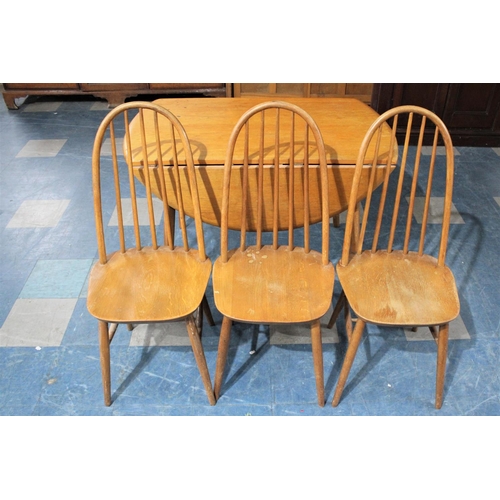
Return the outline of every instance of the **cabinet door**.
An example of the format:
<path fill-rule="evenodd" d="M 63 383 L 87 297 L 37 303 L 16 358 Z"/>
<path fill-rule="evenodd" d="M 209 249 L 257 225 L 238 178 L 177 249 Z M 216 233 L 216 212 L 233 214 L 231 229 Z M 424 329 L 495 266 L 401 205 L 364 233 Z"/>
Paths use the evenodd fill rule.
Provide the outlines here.
<path fill-rule="evenodd" d="M 308 84 L 298 83 L 234 83 L 234 97 L 247 96 L 302 96 L 306 97 L 309 93 L 309 88 Z"/>
<path fill-rule="evenodd" d="M 500 131 L 499 109 L 500 107 L 500 84 L 494 83 L 459 83 L 450 85 L 447 102 L 443 119 L 450 129 L 472 129 L 481 130 L 488 132 Z"/>
<path fill-rule="evenodd" d="M 372 101 L 372 106 L 378 113 L 382 113 L 389 109 L 400 105 L 411 104 L 421 106 L 434 112 L 443 120 L 449 131 L 456 146 L 490 146 L 494 147 L 500 145 L 500 83 L 463 83 L 445 84 L 441 83 L 425 84 L 375 84 Z M 398 138 L 402 135 L 405 123 L 398 123 Z M 429 144 L 431 138 L 427 135 L 424 139 L 424 144 Z M 417 130 L 414 125 L 412 132 L 416 138 Z"/>
<path fill-rule="evenodd" d="M 374 85 L 371 83 L 310 83 L 310 97 L 344 97 L 355 98 L 367 104 L 370 104 Z"/>
<path fill-rule="evenodd" d="M 423 107 L 432 111 L 442 118 L 446 104 L 449 84 L 435 83 L 415 84 L 409 83 L 393 83 L 391 84 L 376 84 L 374 88 L 372 103 L 372 107 L 380 114 L 394 107 L 405 105 L 415 105 Z"/>
<path fill-rule="evenodd" d="M 234 83 L 234 97 L 247 96 L 275 96 L 292 97 L 296 96 L 305 97 L 347 97 L 356 98 L 368 104 L 370 103 L 372 95 L 373 84 L 339 83 Z"/>
<path fill-rule="evenodd" d="M 150 83 L 148 87 L 152 90 L 199 90 L 208 89 L 212 90 L 217 89 L 224 89 L 227 84 L 221 83 Z"/>
<path fill-rule="evenodd" d="M 422 84 L 392 83 L 394 84 L 375 84 L 372 100 L 372 107 L 380 114 L 394 107 L 405 105 L 413 105 L 422 107 L 430 110 L 443 119 L 449 84 L 434 83 Z M 404 138 L 406 134 L 407 122 L 407 117 L 401 116 L 398 121 L 397 134 L 397 138 L 400 140 Z M 418 140 L 420 122 L 417 120 L 412 126 L 412 130 L 410 138 L 412 144 L 416 144 Z M 428 145 L 433 143 L 433 129 L 430 125 L 426 127 L 424 135 L 424 144 Z"/>

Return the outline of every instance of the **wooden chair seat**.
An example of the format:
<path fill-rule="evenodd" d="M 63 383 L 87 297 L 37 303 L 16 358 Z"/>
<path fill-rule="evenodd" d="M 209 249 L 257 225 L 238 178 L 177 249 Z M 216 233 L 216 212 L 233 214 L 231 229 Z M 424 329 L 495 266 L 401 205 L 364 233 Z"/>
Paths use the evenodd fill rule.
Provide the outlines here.
<path fill-rule="evenodd" d="M 458 316 L 460 306 L 453 274 L 447 266 L 438 266 L 435 258 L 425 254 L 421 256 L 414 252 L 405 254 L 401 251 L 378 251 L 374 253 L 366 251 L 359 255 L 355 255 L 346 267 L 338 265 L 337 271 L 340 282 L 354 312 L 366 322 L 390 326 L 417 326 L 438 325 L 450 322 Z"/>
<path fill-rule="evenodd" d="M 334 281 L 334 265 L 322 265 L 322 254 L 315 251 L 305 252 L 303 248 L 298 247 L 291 251 L 283 246 L 275 250 L 270 246 L 264 246 L 259 250 L 254 245 L 243 250 L 238 249 L 228 252 L 228 261 L 224 264 L 220 258 L 214 264 L 213 286 L 216 307 L 225 316 L 238 321 L 267 324 L 274 323 L 292 323 L 313 321 L 323 316 L 329 308 Z"/>
<path fill-rule="evenodd" d="M 88 292 L 88 309 L 91 314 L 102 321 L 120 323 L 158 322 L 183 318 L 194 312 L 202 301 L 211 271 L 211 263 L 209 259 L 201 262 L 197 250 L 193 249 L 187 252 L 178 247 L 172 250 L 166 247 L 161 247 L 154 251 L 151 247 L 144 247 L 139 251 L 135 249 L 128 249 L 125 253 L 115 252 L 105 265 L 96 262 L 90 273 Z"/>

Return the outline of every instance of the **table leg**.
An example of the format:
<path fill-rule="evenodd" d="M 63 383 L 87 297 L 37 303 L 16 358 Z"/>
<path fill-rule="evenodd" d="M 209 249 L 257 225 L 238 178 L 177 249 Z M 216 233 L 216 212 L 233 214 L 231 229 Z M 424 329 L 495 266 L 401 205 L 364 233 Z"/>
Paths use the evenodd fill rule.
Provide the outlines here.
<path fill-rule="evenodd" d="M 174 241 L 175 233 L 175 209 L 171 207 L 168 207 L 168 212 L 170 224 L 170 234 L 172 238 L 172 241 Z"/>

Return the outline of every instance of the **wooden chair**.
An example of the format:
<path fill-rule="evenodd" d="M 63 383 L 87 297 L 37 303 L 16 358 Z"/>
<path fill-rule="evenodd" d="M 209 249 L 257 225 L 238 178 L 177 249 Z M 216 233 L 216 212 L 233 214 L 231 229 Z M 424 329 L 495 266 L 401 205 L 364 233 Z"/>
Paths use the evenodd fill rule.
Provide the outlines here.
<path fill-rule="evenodd" d="M 454 161 L 452 141 L 446 126 L 434 113 L 416 106 L 401 106 L 388 111 L 380 116 L 367 131 L 359 152 L 349 204 L 342 255 L 336 269 L 343 291 L 340 300 L 351 307 L 357 318 L 349 343 L 333 399 L 333 407 L 338 405 L 366 323 L 388 326 L 401 326 L 415 329 L 420 326 L 429 327 L 437 343 L 436 409 L 442 407 L 449 323 L 459 315 L 459 301 L 453 273 L 445 264 L 452 200 Z M 396 141 L 396 131 L 405 135 L 398 165 L 393 174 L 387 166 L 384 183 L 374 192 L 370 187 L 364 205 L 360 228 L 355 221 L 359 199 L 357 190 L 362 168 L 371 168 L 372 175 L 379 164 L 384 163 L 388 166 L 392 163 L 393 143 L 388 151 L 379 150 L 379 140 L 382 128 L 392 122 L 392 141 Z M 443 199 L 442 215 L 439 221 L 434 220 L 437 212 L 431 202 L 431 193 Z M 365 165 L 365 155 L 370 148 L 375 148 L 375 159 L 371 165 Z M 422 155 L 424 137 L 432 143 L 430 155 Z M 444 143 L 445 159 L 437 158 L 437 147 L 440 142 Z M 411 137 L 411 128 L 420 124 L 419 133 Z M 423 210 L 418 212 L 419 225 L 414 220 L 419 206 Z M 410 137 L 417 145 L 410 149 Z M 341 305 L 337 304 L 336 315 L 341 309 Z"/>
<path fill-rule="evenodd" d="M 334 268 L 329 259 L 329 227 L 327 169 L 324 145 L 320 131 L 311 117 L 299 107 L 288 103 L 275 101 L 259 104 L 246 112 L 235 125 L 229 140 L 225 164 L 221 218 L 221 255 L 214 264 L 213 281 L 215 304 L 223 316 L 216 368 L 214 393 L 219 398 L 230 338 L 232 320 L 259 324 L 311 322 L 312 347 L 318 402 L 319 406 L 324 406 L 324 383 L 320 318 L 327 312 L 333 294 Z M 309 214 L 314 204 L 316 211 L 320 205 L 322 246 L 319 252 L 310 248 Z M 228 250 L 228 212 L 240 209 L 239 247 Z M 296 245 L 293 230 L 303 226 L 304 235 L 303 246 Z M 233 165 L 233 157 L 243 158 L 243 165 Z M 320 160 L 315 166 L 309 161 L 313 154 Z M 319 185 L 319 197 L 309 196 L 313 186 L 316 194 Z M 235 185 L 241 186 L 241 190 L 235 189 Z M 264 244 L 267 237 L 270 244 Z"/>
<path fill-rule="evenodd" d="M 99 259 L 90 272 L 87 303 L 89 312 L 98 319 L 101 363 L 105 405 L 111 405 L 110 358 L 110 344 L 118 324 L 125 323 L 131 329 L 134 324 L 185 319 L 193 351 L 210 404 L 214 406 L 215 400 L 200 337 L 202 310 L 202 304 L 207 304 L 204 295 L 211 271 L 211 262 L 206 255 L 192 154 L 188 138 L 181 124 L 175 116 L 160 106 L 145 102 L 132 102 L 118 106 L 105 117 L 96 134 L 92 159 L 94 203 Z M 125 134 L 124 149 L 131 150 L 129 126 L 131 115 L 137 111 L 142 132 L 142 164 L 138 167 L 144 180 L 150 226 L 140 227 L 137 190 L 143 188 L 137 185 L 132 164 L 123 165 L 118 156 L 117 143 Z M 190 248 L 187 225 L 184 215 L 182 193 L 177 188 L 175 204 L 178 209 L 182 245 L 177 246 L 174 241 L 172 212 L 169 208 L 165 184 L 171 182 L 178 187 L 180 177 L 186 177 L 190 183 L 192 201 L 196 215 L 194 219 L 197 248 Z M 100 186 L 105 182 L 114 185 L 118 228 L 105 230 L 103 219 L 103 194 Z M 161 184 L 164 219 L 163 244 L 157 230 L 151 186 L 153 176 L 158 176 Z M 147 144 L 143 118 L 147 113 L 154 114 L 155 134 L 153 143 Z M 123 200 L 129 196 L 132 210 L 133 229 L 124 224 L 125 210 Z M 157 161 L 147 160 L 152 148 L 161 152 Z M 167 152 L 162 155 L 160 144 L 170 144 Z M 198 326 L 193 315 L 198 312 Z M 160 133 L 160 128 L 167 131 L 163 137 Z M 134 239 L 133 245 L 127 244 Z"/>

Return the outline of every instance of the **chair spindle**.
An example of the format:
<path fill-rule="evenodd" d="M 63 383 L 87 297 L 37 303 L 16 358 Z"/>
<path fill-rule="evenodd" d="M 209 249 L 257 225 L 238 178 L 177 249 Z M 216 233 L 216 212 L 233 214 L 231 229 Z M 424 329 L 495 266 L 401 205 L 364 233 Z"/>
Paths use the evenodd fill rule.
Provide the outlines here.
<path fill-rule="evenodd" d="M 119 174 L 118 161 L 116 147 L 116 139 L 114 125 L 112 121 L 110 124 L 110 130 L 111 148 L 113 169 L 115 189 L 116 204 L 118 224 L 119 231 L 120 249 L 121 253 L 125 253 L 126 249 L 125 242 L 123 218 L 123 213 L 121 195 L 120 179 Z"/>
<path fill-rule="evenodd" d="M 416 191 L 418 180 L 422 147 L 426 122 L 426 118 L 424 115 L 422 119 L 418 141 L 413 173 L 413 177 L 410 195 L 410 199 L 408 211 L 405 238 L 403 248 L 403 253 L 408 254 L 409 243 L 411 234 L 412 222 L 415 201 Z"/>
<path fill-rule="evenodd" d="M 275 139 L 274 168 L 273 199 L 273 249 L 278 249 L 278 232 L 279 210 L 279 192 L 280 160 L 280 145 L 279 141 L 280 137 L 280 110 L 278 107 L 276 110 L 275 135 Z"/>
<path fill-rule="evenodd" d="M 434 137 L 429 168 L 428 180 L 423 214 L 420 240 L 419 249 L 419 255 L 423 255 L 424 248 L 427 225 L 433 180 L 435 163 L 436 157 L 437 146 L 439 135 L 439 130 L 436 126 Z"/>
<path fill-rule="evenodd" d="M 240 244 L 240 248 L 243 252 L 246 242 L 247 223 L 249 207 L 248 206 L 248 192 L 249 186 L 248 181 L 249 171 L 249 122 L 245 122 L 244 141 L 244 154 L 242 187 L 241 224 Z"/>
<path fill-rule="evenodd" d="M 290 141 L 290 149 L 289 172 L 288 216 L 289 226 L 288 225 L 289 241 L 289 250 L 292 251 L 294 247 L 294 206 L 295 198 L 294 200 L 295 180 L 295 114 L 291 113 Z"/>
<path fill-rule="evenodd" d="M 310 253 L 310 215 L 309 192 L 309 127 L 307 123 L 305 123 L 304 140 L 304 191 L 303 198 L 304 196 L 304 249 L 305 253 Z"/>
<path fill-rule="evenodd" d="M 139 221 L 138 214 L 137 202 L 135 184 L 135 180 L 132 162 L 132 155 L 130 153 L 127 159 L 127 165 L 129 177 L 129 182 L 131 197 L 131 204 L 134 227 L 135 241 L 137 250 L 141 250 L 141 242 Z M 128 110 L 124 110 L 125 138 L 127 146 L 127 151 L 132 152 L 130 129 L 130 124 L 128 114 Z"/>

